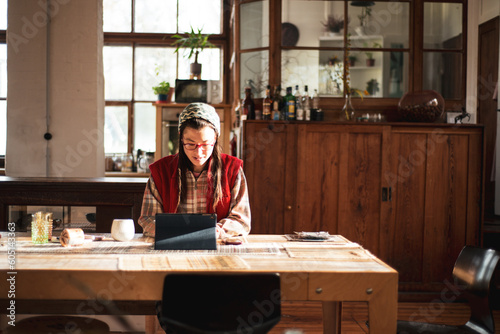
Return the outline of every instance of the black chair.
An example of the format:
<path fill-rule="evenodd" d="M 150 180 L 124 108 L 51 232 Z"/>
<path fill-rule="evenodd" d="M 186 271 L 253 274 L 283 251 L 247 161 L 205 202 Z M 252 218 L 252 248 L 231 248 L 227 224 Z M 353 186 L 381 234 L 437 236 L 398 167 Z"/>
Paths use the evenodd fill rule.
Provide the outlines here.
<path fill-rule="evenodd" d="M 173 274 L 165 276 L 162 302 L 157 304 L 158 319 L 166 333 L 255 333 L 266 333 L 274 327 L 281 319 L 280 278 L 278 274 Z"/>
<path fill-rule="evenodd" d="M 490 284 L 498 262 L 500 258 L 500 253 L 491 249 L 485 249 L 469 246 L 465 246 L 462 250 L 457 259 L 453 271 L 453 276 L 458 289 L 462 291 L 469 304 L 471 311 L 471 315 L 469 320 L 465 325 L 457 326 L 450 326 L 417 322 L 412 322 L 398 321 L 397 329 L 397 334 L 403 334 L 418 333 L 423 334 L 430 333 L 434 334 L 439 333 L 466 333 L 495 334 L 494 320 L 492 314 L 490 300 Z"/>

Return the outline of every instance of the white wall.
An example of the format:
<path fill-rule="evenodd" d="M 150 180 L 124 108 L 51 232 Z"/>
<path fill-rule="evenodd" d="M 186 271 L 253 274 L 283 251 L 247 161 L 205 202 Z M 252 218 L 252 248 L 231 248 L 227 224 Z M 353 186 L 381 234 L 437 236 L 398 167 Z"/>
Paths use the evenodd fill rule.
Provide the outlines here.
<path fill-rule="evenodd" d="M 104 82 L 102 66 L 102 0 L 9 0 L 8 6 L 8 89 L 6 175 L 24 177 L 95 177 L 104 176 L 104 149 L 103 140 L 104 118 Z M 50 132 L 54 137 L 48 141 L 43 137 L 46 132 Z M 47 1 L 51 4 L 47 12 Z"/>
<path fill-rule="evenodd" d="M 479 24 L 483 23 L 499 15 L 500 13 L 500 2 L 497 0 L 478 0 L 480 1 L 469 2 L 469 6 L 477 6 L 479 9 Z"/>

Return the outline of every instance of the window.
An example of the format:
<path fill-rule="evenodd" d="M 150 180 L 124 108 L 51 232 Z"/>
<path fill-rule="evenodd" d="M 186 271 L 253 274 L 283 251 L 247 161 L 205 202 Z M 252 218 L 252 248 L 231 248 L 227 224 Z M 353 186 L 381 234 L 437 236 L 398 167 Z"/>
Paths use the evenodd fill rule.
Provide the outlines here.
<path fill-rule="evenodd" d="M 210 41 L 218 47 L 203 50 L 198 60 L 203 66 L 202 79 L 207 80 L 222 80 L 222 51 L 226 42 L 222 38 L 222 11 L 221 0 L 104 0 L 103 5 L 104 13 L 103 18 L 104 40 L 103 58 L 105 82 L 105 150 L 106 154 L 119 153 L 131 153 L 139 149 L 146 151 L 155 151 L 155 131 L 156 109 L 153 103 L 157 98 L 153 92 L 152 87 L 162 81 L 167 81 L 174 87 L 176 79 L 189 79 L 189 63 L 193 61 L 183 57 L 185 50 L 180 50 L 180 54 L 174 53 L 175 47 L 171 46 L 174 41 L 173 34 L 182 34 L 191 30 L 191 26 L 195 29 L 202 28 L 204 34 L 210 34 Z"/>

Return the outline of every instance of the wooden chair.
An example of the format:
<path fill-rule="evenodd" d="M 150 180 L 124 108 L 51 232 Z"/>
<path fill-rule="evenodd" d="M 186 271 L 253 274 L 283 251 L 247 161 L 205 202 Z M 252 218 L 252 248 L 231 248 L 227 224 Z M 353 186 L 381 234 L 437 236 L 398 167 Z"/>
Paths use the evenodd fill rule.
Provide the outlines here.
<path fill-rule="evenodd" d="M 159 321 L 166 333 L 262 333 L 266 333 L 281 320 L 280 277 L 276 274 L 236 274 L 232 275 L 214 274 L 172 274 L 165 277 L 164 283 L 163 298 L 157 309 Z"/>
<path fill-rule="evenodd" d="M 492 314 L 489 296 L 490 296 L 490 284 L 498 262 L 500 258 L 500 253 L 491 249 L 485 249 L 469 246 L 465 246 L 462 250 L 457 259 L 453 271 L 453 276 L 456 281 L 457 287 L 462 291 L 470 306 L 471 314 L 469 321 L 465 325 L 457 326 L 450 326 L 424 323 L 420 322 L 410 322 L 398 321 L 397 334 L 403 334 L 418 333 L 422 334 L 429 333 L 468 333 L 495 334 L 494 320 Z"/>

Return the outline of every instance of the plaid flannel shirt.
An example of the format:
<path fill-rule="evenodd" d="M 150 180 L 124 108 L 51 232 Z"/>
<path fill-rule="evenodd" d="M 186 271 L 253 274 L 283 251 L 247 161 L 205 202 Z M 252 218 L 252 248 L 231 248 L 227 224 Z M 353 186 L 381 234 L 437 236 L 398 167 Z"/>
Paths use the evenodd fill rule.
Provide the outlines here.
<path fill-rule="evenodd" d="M 225 233 L 222 237 L 243 235 L 244 236 L 250 232 L 251 222 L 251 216 L 247 185 L 243 170 L 240 168 L 233 187 L 231 190 L 231 199 L 230 210 L 228 216 L 218 222 L 218 226 L 222 227 Z M 178 208 L 178 213 L 206 213 L 206 196 L 208 176 L 205 169 L 197 178 L 191 171 L 187 171 L 186 177 L 187 183 L 187 193 L 186 200 L 181 202 Z M 147 183 L 143 199 L 141 214 L 138 223 L 142 226 L 144 235 L 152 237 L 155 233 L 155 214 L 163 212 L 163 202 L 151 176 Z"/>

